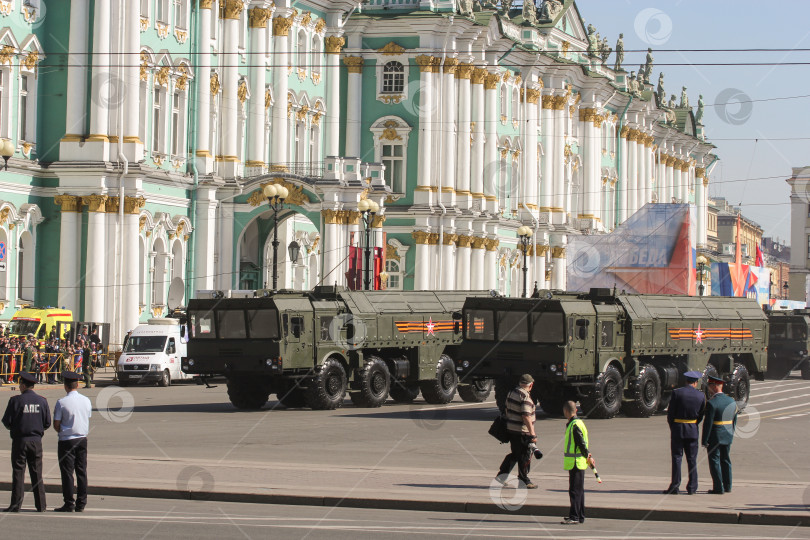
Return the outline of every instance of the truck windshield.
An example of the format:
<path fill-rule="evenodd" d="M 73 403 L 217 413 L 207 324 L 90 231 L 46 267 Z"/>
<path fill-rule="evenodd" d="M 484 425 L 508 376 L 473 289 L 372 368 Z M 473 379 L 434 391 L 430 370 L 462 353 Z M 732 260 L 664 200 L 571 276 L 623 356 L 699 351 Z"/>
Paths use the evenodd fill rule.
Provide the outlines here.
<path fill-rule="evenodd" d="M 167 336 L 130 336 L 127 342 L 124 352 L 136 352 L 141 353 L 152 352 L 163 352 L 167 338 Z"/>
<path fill-rule="evenodd" d="M 532 314 L 532 342 L 539 343 L 565 343 L 564 319 L 562 312 L 542 312 Z"/>
<path fill-rule="evenodd" d="M 217 323 L 219 331 L 219 337 L 222 339 L 244 339 L 247 337 L 245 321 L 245 312 L 242 310 L 217 310 Z"/>
<path fill-rule="evenodd" d="M 465 325 L 468 339 L 477 340 L 486 340 L 490 341 L 494 339 L 494 315 L 492 311 L 486 310 L 467 310 Z"/>
<path fill-rule="evenodd" d="M 263 309 L 261 310 L 247 310 L 248 323 L 249 329 L 249 334 L 251 338 L 266 339 L 279 339 L 279 331 L 278 316 L 276 311 L 272 309 Z"/>
<path fill-rule="evenodd" d="M 40 321 L 16 319 L 18 320 L 12 320 L 9 324 L 9 333 L 15 335 L 22 335 L 24 336 L 30 333 L 35 334 L 40 326 Z"/>
<path fill-rule="evenodd" d="M 207 311 L 203 312 L 189 312 L 190 325 L 192 334 L 190 337 L 197 339 L 215 339 L 216 335 L 215 331 L 213 311 Z"/>
<path fill-rule="evenodd" d="M 498 312 L 498 340 L 517 342 L 528 342 L 528 312 Z"/>

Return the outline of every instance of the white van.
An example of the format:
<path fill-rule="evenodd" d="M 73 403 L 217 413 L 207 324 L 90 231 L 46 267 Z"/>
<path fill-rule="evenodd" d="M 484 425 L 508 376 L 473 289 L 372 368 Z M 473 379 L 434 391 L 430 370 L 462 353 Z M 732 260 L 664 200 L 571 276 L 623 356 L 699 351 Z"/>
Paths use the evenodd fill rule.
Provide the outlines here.
<path fill-rule="evenodd" d="M 135 328 L 129 336 L 117 364 L 117 374 L 120 385 L 156 383 L 161 386 L 169 386 L 173 380 L 191 379 L 191 376 L 181 372 L 181 358 L 186 355 L 185 327 L 180 326 L 178 319 L 168 318 L 154 318 Z"/>

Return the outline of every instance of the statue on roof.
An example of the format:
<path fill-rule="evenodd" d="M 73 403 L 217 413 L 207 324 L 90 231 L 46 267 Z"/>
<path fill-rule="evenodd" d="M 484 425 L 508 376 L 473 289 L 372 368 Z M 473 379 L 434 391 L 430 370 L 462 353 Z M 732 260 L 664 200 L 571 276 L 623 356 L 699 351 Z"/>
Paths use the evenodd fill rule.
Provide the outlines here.
<path fill-rule="evenodd" d="M 683 86 L 682 90 L 679 107 L 682 108 L 689 108 L 689 101 L 687 93 L 687 87 Z"/>
<path fill-rule="evenodd" d="M 524 0 L 522 11 L 522 16 L 524 21 L 529 23 L 533 25 L 537 23 L 537 10 L 535 5 L 534 0 Z"/>
<path fill-rule="evenodd" d="M 599 45 L 595 27 L 590 23 L 587 28 L 588 36 L 588 48 L 587 50 L 588 56 L 595 57 L 597 56 Z"/>
<path fill-rule="evenodd" d="M 544 1 L 540 9 L 540 13 L 539 18 L 542 20 L 552 20 L 559 14 L 563 7 L 561 0 L 544 0 Z"/>
<path fill-rule="evenodd" d="M 702 95 L 699 95 L 699 99 L 695 119 L 696 124 L 702 125 L 702 120 L 703 120 L 705 104 Z"/>
<path fill-rule="evenodd" d="M 665 103 L 666 96 L 664 86 L 664 73 L 660 71 L 658 82 L 656 93 L 658 99 L 658 103 L 663 106 Z"/>
<path fill-rule="evenodd" d="M 509 13 L 511 9 L 513 1 L 514 0 L 501 0 L 501 10 L 504 16 L 509 17 Z"/>
<path fill-rule="evenodd" d="M 606 63 L 609 57 L 612 52 L 612 48 L 609 46 L 607 38 L 604 38 L 600 46 L 600 53 L 603 64 Z"/>
<path fill-rule="evenodd" d="M 640 93 L 640 89 L 639 82 L 636 76 L 636 72 L 633 70 L 627 80 L 627 90 L 630 94 L 634 95 L 638 95 Z"/>
<path fill-rule="evenodd" d="M 616 60 L 614 66 L 614 70 L 618 71 L 622 70 L 622 64 L 624 60 L 624 50 L 623 33 L 621 33 L 617 41 L 616 46 Z"/>
<path fill-rule="evenodd" d="M 648 84 L 650 83 L 650 79 L 653 67 L 653 63 L 654 61 L 651 48 L 648 48 L 648 50 L 643 68 L 643 77 L 640 72 L 640 78 L 643 78 L 644 82 Z"/>
<path fill-rule="evenodd" d="M 672 94 L 669 101 L 667 106 L 671 109 L 673 109 L 677 107 L 676 95 Z"/>
<path fill-rule="evenodd" d="M 458 11 L 460 15 L 468 17 L 472 16 L 473 12 L 473 0 L 459 0 L 458 5 Z"/>

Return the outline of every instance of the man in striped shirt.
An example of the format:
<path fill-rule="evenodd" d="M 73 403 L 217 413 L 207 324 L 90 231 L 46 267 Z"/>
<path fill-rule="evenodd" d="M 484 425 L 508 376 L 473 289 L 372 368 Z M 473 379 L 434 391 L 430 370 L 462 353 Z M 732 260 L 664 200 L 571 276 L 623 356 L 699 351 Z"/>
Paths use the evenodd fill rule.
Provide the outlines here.
<path fill-rule="evenodd" d="M 504 458 L 496 478 L 501 484 L 505 484 L 509 474 L 516 463 L 518 467 L 518 479 L 525 484 L 527 489 L 535 489 L 539 487 L 528 478 L 532 453 L 530 447 L 531 443 L 536 443 L 537 438 L 534 426 L 535 420 L 535 405 L 531 393 L 534 380 L 530 374 L 523 374 L 519 380 L 519 385 L 508 394 L 506 402 L 506 410 L 507 428 L 509 432 L 511 452 Z"/>

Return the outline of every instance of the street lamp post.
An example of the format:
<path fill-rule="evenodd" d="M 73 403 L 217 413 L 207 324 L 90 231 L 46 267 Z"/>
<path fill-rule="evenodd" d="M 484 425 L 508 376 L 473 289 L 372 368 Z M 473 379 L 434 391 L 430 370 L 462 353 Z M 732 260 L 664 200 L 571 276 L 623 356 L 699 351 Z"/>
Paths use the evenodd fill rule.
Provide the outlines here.
<path fill-rule="evenodd" d="M 272 275 L 272 289 L 276 292 L 278 279 L 277 262 L 277 255 L 279 243 L 278 238 L 278 213 L 283 208 L 283 204 L 289 193 L 287 188 L 281 185 L 270 184 L 265 186 L 263 192 L 268 201 L 270 207 L 273 211 L 274 226 L 273 227 L 273 240 L 272 244 L 273 248 Z"/>
<path fill-rule="evenodd" d="M 371 253 L 370 242 L 370 232 L 372 223 L 375 216 L 379 209 L 379 205 L 374 201 L 366 199 L 361 199 L 358 204 L 358 209 L 361 213 L 365 230 L 365 252 L 364 275 L 364 286 L 365 290 L 371 290 L 370 284 L 371 280 L 369 275 L 370 253 Z"/>
<path fill-rule="evenodd" d="M 523 285 L 522 296 L 523 298 L 527 297 L 527 275 L 528 269 L 526 264 L 529 241 L 533 233 L 530 227 L 523 225 L 518 228 L 517 232 L 522 249 L 523 255 Z"/>
<path fill-rule="evenodd" d="M 8 162 L 10 158 L 14 155 L 15 151 L 15 146 L 11 140 L 0 141 L 0 155 L 4 160 L 4 170 L 8 170 Z"/>
<path fill-rule="evenodd" d="M 704 296 L 704 283 L 705 271 L 707 259 L 701 255 L 697 259 L 697 268 L 699 284 L 698 288 L 698 292 L 699 296 Z"/>

